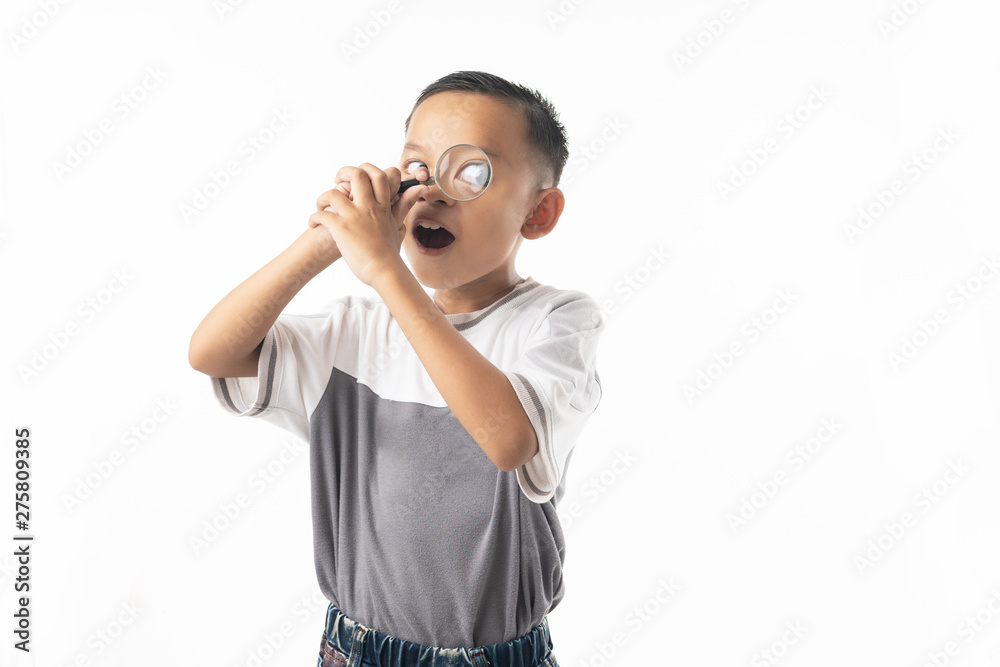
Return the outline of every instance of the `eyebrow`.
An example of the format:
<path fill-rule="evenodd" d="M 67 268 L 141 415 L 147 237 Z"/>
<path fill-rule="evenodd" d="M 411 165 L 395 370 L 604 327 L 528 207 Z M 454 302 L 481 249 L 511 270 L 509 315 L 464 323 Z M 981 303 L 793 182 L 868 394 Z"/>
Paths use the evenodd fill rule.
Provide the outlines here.
<path fill-rule="evenodd" d="M 491 158 L 495 160 L 503 160 L 502 156 L 493 149 L 486 147 L 476 145 Z M 423 146 L 410 142 L 404 143 L 404 149 L 419 150 L 425 151 L 426 150 Z"/>

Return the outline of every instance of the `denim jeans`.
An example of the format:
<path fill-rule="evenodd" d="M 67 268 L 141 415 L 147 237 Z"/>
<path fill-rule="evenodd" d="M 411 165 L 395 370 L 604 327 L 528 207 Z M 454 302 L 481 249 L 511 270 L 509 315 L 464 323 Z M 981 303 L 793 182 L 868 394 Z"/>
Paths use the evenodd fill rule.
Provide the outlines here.
<path fill-rule="evenodd" d="M 558 667 L 552 648 L 547 617 L 528 634 L 507 642 L 470 648 L 442 648 L 426 646 L 389 636 L 367 627 L 349 618 L 331 602 L 328 607 L 317 667 Z"/>

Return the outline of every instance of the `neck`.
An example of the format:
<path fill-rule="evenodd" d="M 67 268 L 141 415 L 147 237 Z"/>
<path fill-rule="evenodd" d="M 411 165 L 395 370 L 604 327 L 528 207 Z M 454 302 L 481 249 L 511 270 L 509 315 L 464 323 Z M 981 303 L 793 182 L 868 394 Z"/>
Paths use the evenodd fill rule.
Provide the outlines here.
<path fill-rule="evenodd" d="M 514 273 L 503 280 L 493 279 L 487 282 L 476 281 L 453 289 L 441 289 L 434 291 L 434 301 L 444 314 L 457 314 L 477 311 L 494 303 L 511 292 L 522 279 Z"/>

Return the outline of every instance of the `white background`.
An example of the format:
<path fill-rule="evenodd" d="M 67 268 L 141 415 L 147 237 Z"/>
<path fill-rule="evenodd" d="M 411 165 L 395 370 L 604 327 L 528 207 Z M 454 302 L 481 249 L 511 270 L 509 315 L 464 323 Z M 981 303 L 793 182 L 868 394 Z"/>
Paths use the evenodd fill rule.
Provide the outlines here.
<path fill-rule="evenodd" d="M 231 417 L 214 401 L 208 378 L 187 365 L 189 337 L 213 304 L 293 242 L 341 165 L 397 164 L 406 116 L 423 86 L 456 69 L 486 70 L 540 90 L 558 109 L 571 139 L 564 214 L 551 236 L 521 246 L 518 273 L 561 288 L 582 290 L 608 305 L 598 364 L 605 396 L 576 447 L 561 508 L 566 526 L 566 597 L 549 615 L 556 655 L 562 667 L 617 665 L 925 665 L 1000 665 L 1000 455 L 997 444 L 1000 283 L 989 262 L 1000 259 L 996 189 L 1000 5 L 984 0 L 629 2 L 356 2 L 51 2 L 14 0 L 4 3 L 2 61 L 3 218 L 0 229 L 3 330 L 2 494 L 9 546 L 0 550 L 1 665 L 315 665 L 325 611 L 312 561 L 306 449 L 287 466 L 276 463 L 292 437 L 265 423 Z M 14 427 L 31 428 L 32 656 L 11 650 L 14 606 Z M 367 290 L 340 261 L 305 287 L 284 312 L 313 313 L 335 296 Z M 242 170 L 188 221 L 181 212 L 231 159 Z M 190 544 L 244 492 L 252 503 L 198 552 Z M 249 160 L 240 145 L 267 128 L 277 108 L 294 118 Z M 281 471 L 261 494 L 251 478 L 269 463 Z M 72 153 L 87 153 L 68 172 L 57 167 Z M 123 439 L 132 428 L 144 434 L 136 448 Z M 794 457 L 814 437 L 809 461 Z M 105 118 L 113 129 L 93 140 Z M 858 226 L 859 208 L 874 214 Z"/>

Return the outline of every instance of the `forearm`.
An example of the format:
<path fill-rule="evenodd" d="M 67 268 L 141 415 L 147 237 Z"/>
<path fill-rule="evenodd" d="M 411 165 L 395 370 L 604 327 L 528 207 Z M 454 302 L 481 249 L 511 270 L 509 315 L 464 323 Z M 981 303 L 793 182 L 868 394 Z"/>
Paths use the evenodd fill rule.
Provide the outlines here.
<path fill-rule="evenodd" d="M 335 261 L 340 256 L 329 234 L 323 227 L 310 227 L 284 251 L 230 292 L 208 313 L 192 335 L 189 348 L 189 362 L 193 368 L 214 377 L 229 377 L 249 374 L 256 376 L 256 364 L 248 361 L 285 307 L 306 283 Z"/>
<path fill-rule="evenodd" d="M 457 419 L 498 468 L 506 471 L 515 470 L 537 453 L 537 440 L 530 422 L 512 386 L 504 373 L 486 358 L 456 330 L 400 260 L 398 269 L 385 271 L 373 286 L 386 304 L 424 366 L 439 392 Z"/>

